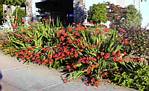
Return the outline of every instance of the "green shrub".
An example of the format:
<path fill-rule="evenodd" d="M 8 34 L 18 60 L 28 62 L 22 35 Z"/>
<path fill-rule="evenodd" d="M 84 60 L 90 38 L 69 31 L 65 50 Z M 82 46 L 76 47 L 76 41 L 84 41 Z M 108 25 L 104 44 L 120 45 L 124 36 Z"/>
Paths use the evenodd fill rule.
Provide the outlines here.
<path fill-rule="evenodd" d="M 125 51 L 126 51 L 123 44 L 128 44 L 126 43 L 121 43 L 120 36 L 119 36 L 117 31 L 107 28 L 99 26 L 95 26 L 95 28 L 84 28 L 83 26 L 79 25 L 73 28 L 73 27 L 64 28 L 50 27 L 50 26 L 39 23 L 35 23 L 28 27 L 20 26 L 19 27 L 15 32 L 9 32 L 8 35 L 8 42 L 3 45 L 5 49 L 15 49 L 15 54 L 19 61 L 23 61 L 24 63 L 28 63 L 30 62 L 35 63 L 40 65 L 44 65 L 57 69 L 62 69 L 66 76 L 63 78 L 64 82 L 72 80 L 81 78 L 85 83 L 87 85 L 91 85 L 98 86 L 100 80 L 103 79 L 109 79 L 119 85 L 121 85 L 141 90 L 142 89 L 147 89 L 148 83 L 148 67 L 142 65 L 140 66 L 136 64 L 127 63 L 123 61 L 123 58 L 127 55 Z"/>
<path fill-rule="evenodd" d="M 11 5 L 15 5 L 13 6 L 17 5 L 21 5 L 27 1 L 25 0 L 2 0 L 0 1 L 4 4 Z"/>
<path fill-rule="evenodd" d="M 19 7 L 17 7 L 13 13 L 13 16 L 16 16 L 18 20 L 16 21 L 20 23 L 22 22 L 22 17 L 23 19 L 26 15 L 26 14 L 25 10 L 24 10 Z"/>
<path fill-rule="evenodd" d="M 144 57 L 144 56 L 148 57 L 149 55 L 149 40 L 148 42 L 149 38 L 148 35 L 149 37 L 149 31 L 148 30 L 144 30 L 133 28 L 132 28 L 126 32 L 125 36 L 130 40 L 131 52 L 132 54 L 137 56 Z"/>
<path fill-rule="evenodd" d="M 142 64 L 138 63 L 134 63 L 130 62 L 128 63 L 122 64 L 118 64 L 118 65 L 120 69 L 118 73 L 118 71 L 115 73 L 113 75 L 112 81 L 117 84 L 123 86 L 129 87 L 130 88 L 134 88 L 140 91 L 148 91 L 149 89 L 149 66 L 147 65 Z"/>
<path fill-rule="evenodd" d="M 0 2 L 0 26 L 2 24 L 3 12 L 3 6 Z"/>
<path fill-rule="evenodd" d="M 108 18 L 107 17 L 107 9 L 106 4 L 103 3 L 99 4 L 101 3 L 97 4 L 94 4 L 94 5 L 90 7 L 89 14 L 89 19 L 100 23 L 101 22 L 106 22 Z"/>
<path fill-rule="evenodd" d="M 142 15 L 141 14 L 135 7 L 134 5 L 130 5 L 126 7 L 127 11 L 126 16 L 126 18 L 127 19 L 123 20 L 121 27 L 122 25 L 125 29 L 130 30 L 132 28 L 141 28 Z"/>
<path fill-rule="evenodd" d="M 100 79 L 107 78 L 109 73 L 116 68 L 115 63 L 123 61 L 124 51 L 122 43 L 119 42 L 119 39 L 118 32 L 114 30 L 102 27 L 96 26 L 96 28 L 92 28 L 86 29 L 82 26 L 78 24 L 76 28 L 71 27 L 65 28 L 58 29 L 60 28 L 46 26 L 40 23 L 37 24 L 33 25 L 32 24 L 31 29 L 30 29 L 20 26 L 19 27 L 15 32 L 10 32 L 8 37 L 9 41 L 6 47 L 11 47 L 15 48 L 17 52 L 15 52 L 16 55 L 18 59 L 24 62 L 32 62 L 34 63 L 46 65 L 50 67 L 57 68 L 64 70 L 67 74 L 66 79 L 69 80 L 80 78 L 87 84 L 98 86 L 99 82 Z"/>

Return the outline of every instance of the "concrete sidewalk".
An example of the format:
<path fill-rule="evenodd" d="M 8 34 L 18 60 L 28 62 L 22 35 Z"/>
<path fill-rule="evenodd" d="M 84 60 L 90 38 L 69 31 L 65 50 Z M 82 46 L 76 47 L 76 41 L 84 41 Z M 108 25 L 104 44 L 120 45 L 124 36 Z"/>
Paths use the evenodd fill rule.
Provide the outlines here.
<path fill-rule="evenodd" d="M 97 88 L 90 86 L 86 86 L 82 83 L 78 81 L 71 82 L 64 84 L 61 79 L 60 77 L 61 73 L 53 69 L 48 69 L 48 68 L 44 66 L 34 65 L 36 64 L 31 64 L 27 65 L 17 61 L 16 58 L 5 55 L 0 52 L 0 70 L 2 71 L 3 77 L 2 81 L 1 82 L 2 87 L 2 91 L 135 91 L 135 90 L 127 88 L 117 86 L 106 84 L 102 84 Z"/>

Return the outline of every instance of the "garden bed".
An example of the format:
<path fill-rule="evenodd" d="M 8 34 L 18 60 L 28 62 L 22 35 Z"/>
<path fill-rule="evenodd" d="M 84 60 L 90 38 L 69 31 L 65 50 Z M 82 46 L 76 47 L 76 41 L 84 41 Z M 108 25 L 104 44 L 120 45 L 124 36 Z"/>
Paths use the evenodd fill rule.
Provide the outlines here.
<path fill-rule="evenodd" d="M 20 25 L 16 28 L 14 32 L 7 32 L 5 41 L 2 42 L 2 50 L 12 55 L 17 57 L 19 61 L 26 63 L 30 63 L 30 62 L 41 65 L 45 65 L 50 68 L 60 69 L 64 74 L 63 81 L 66 82 L 77 79 L 81 79 L 86 85 L 99 86 L 99 84 L 102 79 L 106 79 L 119 85 L 126 86 L 132 88 L 138 89 L 141 91 L 147 91 L 149 88 L 149 66 L 145 65 L 138 60 L 138 62 L 131 62 L 125 59 L 130 53 L 130 48 L 129 40 L 124 38 L 119 35 L 119 31 L 107 28 L 104 26 L 96 26 L 93 28 L 86 28 L 80 25 L 76 25 L 76 27 L 67 26 L 67 28 L 59 27 L 51 27 L 47 25 L 40 23 L 36 23 L 29 26 Z M 121 34 L 123 33 L 125 32 L 121 32 Z"/>

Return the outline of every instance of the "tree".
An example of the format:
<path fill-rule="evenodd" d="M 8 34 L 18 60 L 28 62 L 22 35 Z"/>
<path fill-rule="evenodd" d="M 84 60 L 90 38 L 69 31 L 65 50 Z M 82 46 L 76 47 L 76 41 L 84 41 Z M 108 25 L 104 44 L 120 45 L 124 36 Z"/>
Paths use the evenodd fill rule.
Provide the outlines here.
<path fill-rule="evenodd" d="M 4 4 L 11 5 L 15 5 L 13 6 L 18 5 L 23 5 L 21 4 L 25 3 L 26 0 L 2 0 L 2 3 Z"/>
<path fill-rule="evenodd" d="M 126 7 L 128 8 L 127 9 L 126 18 L 122 23 L 123 26 L 128 30 L 132 28 L 140 28 L 141 26 L 142 16 L 140 12 L 136 9 L 134 5 L 130 5 Z"/>
<path fill-rule="evenodd" d="M 13 13 L 13 16 L 16 16 L 17 14 L 18 21 L 16 21 L 20 23 L 22 19 L 22 18 L 26 16 L 26 14 L 25 10 L 24 10 L 19 7 L 17 7 Z"/>
<path fill-rule="evenodd" d="M 111 23 L 111 28 L 113 28 L 116 29 L 114 28 L 119 29 L 121 26 L 121 20 L 126 19 L 126 17 L 127 9 L 122 7 L 121 6 L 108 3 L 107 2 L 108 10 L 108 16 L 107 14 L 108 18 L 108 19 Z"/>
<path fill-rule="evenodd" d="M 94 5 L 90 7 L 89 14 L 89 19 L 94 21 L 99 22 L 99 21 L 102 22 L 106 22 L 108 18 L 107 17 L 107 9 L 106 4 L 102 3 L 97 3 L 99 4 L 92 4 Z"/>
<path fill-rule="evenodd" d="M 1 2 L 0 3 L 0 24 L 2 24 L 3 12 L 3 6 Z"/>

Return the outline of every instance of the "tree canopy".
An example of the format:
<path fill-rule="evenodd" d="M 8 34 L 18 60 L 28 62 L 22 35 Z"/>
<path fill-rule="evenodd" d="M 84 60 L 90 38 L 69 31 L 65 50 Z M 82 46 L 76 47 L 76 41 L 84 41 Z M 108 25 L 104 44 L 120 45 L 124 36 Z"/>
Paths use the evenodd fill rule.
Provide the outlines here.
<path fill-rule="evenodd" d="M 27 1 L 25 0 L 2 0 L 3 5 L 4 4 L 11 5 L 21 5 Z"/>
<path fill-rule="evenodd" d="M 99 21 L 104 22 L 106 22 L 108 18 L 107 17 L 107 8 L 105 3 L 100 3 L 96 4 L 92 4 L 94 5 L 90 7 L 89 14 L 89 19 L 97 22 Z"/>
<path fill-rule="evenodd" d="M 140 12 L 136 9 L 134 5 L 129 5 L 127 8 L 126 19 L 123 23 L 124 26 L 128 29 L 132 28 L 133 27 L 140 27 L 141 26 L 142 16 Z"/>

